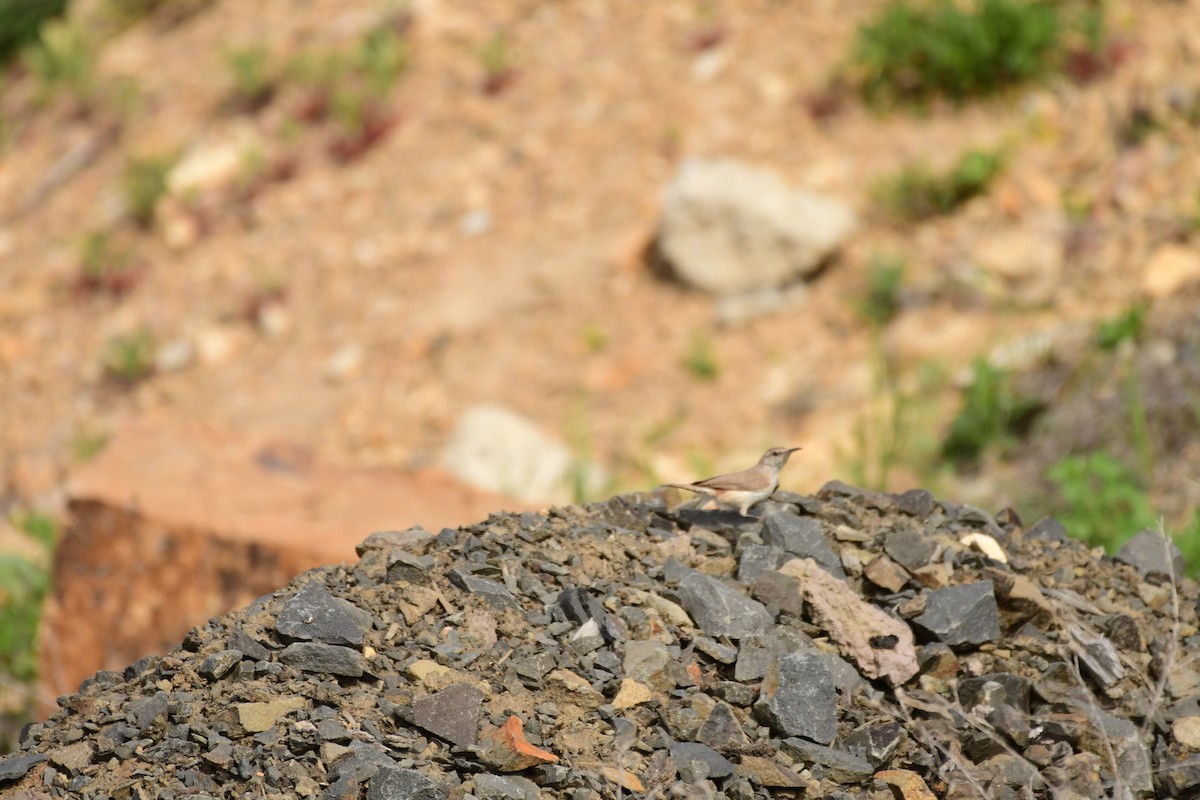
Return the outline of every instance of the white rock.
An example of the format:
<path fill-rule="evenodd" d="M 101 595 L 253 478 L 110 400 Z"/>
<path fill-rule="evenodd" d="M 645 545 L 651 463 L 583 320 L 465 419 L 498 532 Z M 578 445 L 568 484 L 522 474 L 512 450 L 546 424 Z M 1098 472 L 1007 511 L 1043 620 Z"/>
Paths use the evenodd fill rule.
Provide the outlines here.
<path fill-rule="evenodd" d="M 159 348 L 155 357 L 155 370 L 160 373 L 168 373 L 178 371 L 188 366 L 196 359 L 196 347 L 191 341 L 185 338 L 180 338 L 166 343 Z"/>
<path fill-rule="evenodd" d="M 485 405 L 472 408 L 463 415 L 442 454 L 442 463 L 447 470 L 464 482 L 527 502 L 562 502 L 570 499 L 569 482 L 574 460 L 570 451 L 565 445 L 547 435 L 527 419 L 505 408 Z"/>
<path fill-rule="evenodd" d="M 225 361 L 234 353 L 240 344 L 240 337 L 229 328 L 221 326 L 213 326 L 200 331 L 195 338 L 195 344 L 199 359 L 202 364 L 209 366 L 215 365 Z"/>
<path fill-rule="evenodd" d="M 1008 556 L 999 543 L 992 536 L 982 533 L 974 532 L 964 536 L 960 539 L 961 543 L 976 550 L 991 559 L 1003 563 L 1008 563 Z"/>
<path fill-rule="evenodd" d="M 167 185 L 170 193 L 175 196 L 181 196 L 197 190 L 206 190 L 226 186 L 251 167 L 253 154 L 259 149 L 259 138 L 249 128 L 238 128 L 221 141 L 203 142 L 192 148 L 173 166 L 167 177 Z"/>
<path fill-rule="evenodd" d="M 340 382 L 350 378 L 359 372 L 365 360 L 365 353 L 362 347 L 356 344 L 349 344 L 341 348 L 329 357 L 325 365 L 324 373 L 326 379 L 332 382 Z"/>
<path fill-rule="evenodd" d="M 1143 289 L 1153 297 L 1162 297 L 1170 295 L 1187 284 L 1200 280 L 1200 252 L 1197 248 L 1176 244 L 1168 244 L 1160 247 L 1152 254 L 1145 268 L 1143 276 Z"/>
<path fill-rule="evenodd" d="M 682 281 L 699 289 L 721 295 L 780 286 L 816 270 L 823 260 L 841 245 L 857 223 L 854 214 L 844 203 L 809 191 L 794 189 L 776 174 L 729 160 L 691 160 L 685 161 L 674 181 L 665 190 L 658 242 L 661 253 Z"/>

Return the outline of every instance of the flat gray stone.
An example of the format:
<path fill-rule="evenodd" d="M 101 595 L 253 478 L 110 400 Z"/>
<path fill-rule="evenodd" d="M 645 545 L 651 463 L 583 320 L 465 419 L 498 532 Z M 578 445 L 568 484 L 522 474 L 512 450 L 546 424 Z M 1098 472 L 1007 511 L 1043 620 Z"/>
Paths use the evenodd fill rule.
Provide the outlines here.
<path fill-rule="evenodd" d="M 488 773 L 479 773 L 474 776 L 473 780 L 475 784 L 475 796 L 482 800 L 540 800 L 541 795 L 538 786 L 528 779 L 516 776 L 501 776 Z"/>
<path fill-rule="evenodd" d="M 483 698 L 482 691 L 470 683 L 460 683 L 414 701 L 412 705 L 414 723 L 441 738 L 461 747 L 469 747 L 475 745 Z"/>
<path fill-rule="evenodd" d="M 494 580 L 475 575 L 464 569 L 456 568 L 449 571 L 449 578 L 452 584 L 469 593 L 480 596 L 492 606 L 499 609 L 508 608 L 520 610 L 521 605 L 504 584 Z"/>
<path fill-rule="evenodd" d="M 935 590 L 927 593 L 926 611 L 912 621 L 943 642 L 952 647 L 977 645 L 996 640 L 1000 636 L 999 617 L 992 580 L 984 580 Z"/>
<path fill-rule="evenodd" d="M 936 543 L 916 529 L 901 529 L 889 533 L 884 540 L 884 550 L 893 560 L 910 570 L 914 571 L 928 565 L 936 550 Z"/>
<path fill-rule="evenodd" d="M 847 577 L 840 560 L 824 537 L 822 522 L 812 517 L 803 517 L 788 513 L 770 515 L 765 520 L 762 537 L 765 544 L 777 547 L 798 557 L 811 557 L 825 570 L 840 578 Z"/>
<path fill-rule="evenodd" d="M 680 777 L 683 781 L 693 784 L 706 778 L 717 779 L 727 777 L 733 773 L 734 765 L 718 752 L 704 744 L 692 742 L 678 742 L 670 746 L 670 753 L 678 768 Z"/>
<path fill-rule="evenodd" d="M 781 564 L 784 557 L 784 552 L 782 548 L 766 545 L 749 544 L 743 547 L 739 555 L 737 578 L 740 584 L 751 587 L 765 570 L 774 570 Z"/>
<path fill-rule="evenodd" d="M 243 654 L 240 650 L 228 649 L 209 655 L 201 664 L 198 671 L 202 676 L 211 680 L 217 680 L 228 674 L 233 667 L 241 661 Z"/>
<path fill-rule="evenodd" d="M 770 609 L 777 609 L 798 618 L 803 616 L 804 603 L 800 580 L 772 569 L 762 572 L 755 581 L 752 588 L 752 595 Z"/>
<path fill-rule="evenodd" d="M 276 629 L 279 633 L 292 639 L 321 642 L 327 644 L 359 647 L 363 644 L 363 632 L 371 626 L 371 616 L 346 600 L 334 597 L 322 584 L 311 580 L 286 602 L 276 621 Z"/>
<path fill-rule="evenodd" d="M 16 753 L 0 757 L 0 781 L 14 781 L 23 777 L 35 766 L 47 760 L 47 755 L 39 753 Z"/>
<path fill-rule="evenodd" d="M 1172 540 L 1153 530 L 1147 529 L 1141 531 L 1128 540 L 1114 556 L 1116 560 L 1134 567 L 1144 577 L 1152 574 L 1179 577 L 1185 574 L 1186 565 L 1182 553 Z"/>
<path fill-rule="evenodd" d="M 825 776 L 840 784 L 852 784 L 861 783 L 871 778 L 875 771 L 875 767 L 865 759 L 848 752 L 795 737 L 783 740 L 783 749 L 791 755 L 800 759 L 810 765 L 819 764 L 823 767 Z"/>
<path fill-rule="evenodd" d="M 757 681 L 765 675 L 778 656 L 803 649 L 812 647 L 811 639 L 800 631 L 782 625 L 774 627 L 771 631 L 747 636 L 739 644 L 738 658 L 734 672 L 734 680 L 745 683 Z"/>
<path fill-rule="evenodd" d="M 431 779 L 414 770 L 389 767 L 381 767 L 370 779 L 366 795 L 367 800 L 443 800 L 446 796 Z"/>
<path fill-rule="evenodd" d="M 798 736 L 824 744 L 830 743 L 837 733 L 836 716 L 838 697 L 833 677 L 824 659 L 816 650 L 806 650 L 796 653 L 788 653 L 778 657 L 764 676 L 758 701 L 755 705 L 756 712 L 776 732 L 784 736 Z"/>
<path fill-rule="evenodd" d="M 280 652 L 278 658 L 281 663 L 298 668 L 305 672 L 324 673 L 349 677 L 361 677 L 365 672 L 365 661 L 359 652 L 350 648 L 314 642 L 295 642 Z"/>
<path fill-rule="evenodd" d="M 845 739 L 845 748 L 847 752 L 864 759 L 876 768 L 890 761 L 905 738 L 906 734 L 901 724 L 893 720 L 882 720 L 864 725 L 850 733 Z"/>
<path fill-rule="evenodd" d="M 766 629 L 772 624 L 773 618 L 764 605 L 750 598 L 716 578 L 693 571 L 680 584 L 678 591 L 680 603 L 701 630 L 711 637 L 727 636 L 735 640 Z"/>
<path fill-rule="evenodd" d="M 736 748 L 749 742 L 736 713 L 731 706 L 723 702 L 718 702 L 713 707 L 697 731 L 695 737 L 696 741 L 714 748 Z"/>
<path fill-rule="evenodd" d="M 625 652 L 622 666 L 625 676 L 662 691 L 674 688 L 674 680 L 671 676 L 668 668 L 673 661 L 670 652 L 665 644 L 656 640 L 630 640 L 625 643 Z"/>

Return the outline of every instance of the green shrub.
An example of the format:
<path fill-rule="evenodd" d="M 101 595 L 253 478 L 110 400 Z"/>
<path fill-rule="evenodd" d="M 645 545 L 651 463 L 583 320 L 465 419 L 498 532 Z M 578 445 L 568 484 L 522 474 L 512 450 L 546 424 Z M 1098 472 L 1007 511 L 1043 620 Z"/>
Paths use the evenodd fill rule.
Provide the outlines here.
<path fill-rule="evenodd" d="M 900 307 L 899 294 L 908 265 L 902 259 L 894 258 L 873 257 L 868 266 L 867 289 L 860 301 L 860 313 L 871 325 L 884 326 L 893 319 Z"/>
<path fill-rule="evenodd" d="M 31 514 L 13 519 L 14 524 L 45 549 L 46 558 L 36 562 L 23 555 L 13 554 L 0 554 L 0 675 L 6 675 L 23 682 L 32 682 L 36 676 L 36 637 L 44 599 L 50 585 L 49 555 L 57 538 L 57 525 L 53 519 L 39 514 Z"/>
<path fill-rule="evenodd" d="M 1096 340 L 1101 349 L 1110 351 L 1116 349 L 1123 341 L 1137 341 L 1141 336 L 1145 326 L 1145 318 L 1148 307 L 1145 303 L 1139 303 L 1115 318 L 1102 322 L 1097 329 Z"/>
<path fill-rule="evenodd" d="M 693 336 L 682 359 L 682 365 L 691 375 L 700 380 L 711 381 L 716 380 L 720 373 L 720 367 L 711 338 L 701 333 Z"/>
<path fill-rule="evenodd" d="M 1150 504 L 1143 477 L 1118 459 L 1104 452 L 1094 452 L 1084 455 L 1068 455 L 1047 468 L 1045 475 L 1055 486 L 1059 496 L 1060 507 L 1055 514 L 1071 535 L 1112 552 L 1140 530 L 1158 528 L 1159 521 Z M 1193 574 L 1200 565 L 1200 510 L 1174 538 L 1183 553 Z"/>
<path fill-rule="evenodd" d="M 952 423 L 942 446 L 943 455 L 960 467 L 968 466 L 977 461 L 987 447 L 994 444 L 1008 445 L 1025 433 L 1043 406 L 1038 401 L 1018 395 L 1012 385 L 1012 379 L 1008 372 L 994 366 L 982 359 L 974 361 L 972 381 L 963 392 L 962 407 Z"/>
<path fill-rule="evenodd" d="M 6 65 L 26 47 L 37 42 L 42 26 L 50 19 L 61 16 L 66 12 L 67 0 L 0 0 L 0 66 Z"/>
<path fill-rule="evenodd" d="M 1062 3 L 1045 0 L 976 0 L 972 2 L 892 0 L 874 22 L 860 27 L 852 56 L 852 68 L 862 92 L 869 101 L 925 101 L 937 95 L 959 100 L 996 93 L 1009 87 L 1042 76 L 1057 65 L 1064 53 L 1064 35 L 1069 23 Z M 1085 36 L 1097 27 L 1098 18 L 1094 12 L 1078 24 Z"/>
<path fill-rule="evenodd" d="M 30 73 L 37 81 L 39 94 L 42 100 L 48 100 L 61 90 L 69 92 L 82 104 L 89 105 L 95 92 L 95 67 L 96 53 L 95 44 L 90 34 L 79 24 L 60 19 L 49 19 L 42 27 L 37 42 L 25 51 L 24 62 Z"/>
<path fill-rule="evenodd" d="M 131 386 L 144 379 L 153 372 L 156 347 L 154 337 L 148 330 L 140 329 L 130 334 L 115 336 L 107 342 L 102 359 L 105 374 L 110 378 L 125 386 Z"/>
<path fill-rule="evenodd" d="M 128 162 L 122 177 L 123 194 L 129 215 L 140 227 L 147 228 L 153 223 L 158 202 L 167 190 L 167 179 L 175 158 L 169 155 L 157 154 L 133 157 Z"/>
<path fill-rule="evenodd" d="M 256 110 L 266 105 L 275 92 L 277 76 L 271 63 L 270 53 L 263 45 L 255 45 L 231 49 L 225 53 L 225 59 L 233 78 L 233 93 L 232 102 L 237 108 L 247 110 Z"/>
<path fill-rule="evenodd" d="M 924 163 L 905 168 L 896 176 L 879 181 L 873 188 L 875 199 L 889 214 L 900 220 L 917 221 L 951 213 L 969 200 L 985 192 L 995 178 L 1002 174 L 1007 163 L 1002 152 L 972 149 L 964 153 L 946 173 L 933 173 Z"/>

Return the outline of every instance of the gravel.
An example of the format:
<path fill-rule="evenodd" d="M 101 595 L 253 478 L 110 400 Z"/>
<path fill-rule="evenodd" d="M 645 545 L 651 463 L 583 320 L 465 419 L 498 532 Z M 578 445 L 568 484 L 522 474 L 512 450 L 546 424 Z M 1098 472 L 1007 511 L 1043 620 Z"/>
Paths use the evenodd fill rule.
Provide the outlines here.
<path fill-rule="evenodd" d="M 1117 559 L 1097 555 L 1045 521 L 1025 532 L 1015 517 L 940 502 L 923 490 L 888 496 L 834 483 L 812 496 L 778 494 L 763 522 L 668 510 L 657 496 L 624 496 L 598 505 L 492 517 L 478 524 L 434 535 L 418 529 L 374 535 L 361 544 L 359 562 L 311 570 L 271 595 L 191 630 L 178 649 L 90 679 L 49 720 L 26 727 L 19 752 L 0 758 L 0 795 L 27 798 L 279 797 L 426 800 L 445 798 L 588 800 L 637 793 L 662 798 L 803 796 L 832 798 L 941 797 L 1189 797 L 1199 782 L 1200 676 L 1185 654 L 1199 646 L 1196 586 L 1176 573 L 1172 551 L 1146 539 Z M 1002 545 L 1007 562 L 985 556 L 969 544 L 976 533 Z"/>

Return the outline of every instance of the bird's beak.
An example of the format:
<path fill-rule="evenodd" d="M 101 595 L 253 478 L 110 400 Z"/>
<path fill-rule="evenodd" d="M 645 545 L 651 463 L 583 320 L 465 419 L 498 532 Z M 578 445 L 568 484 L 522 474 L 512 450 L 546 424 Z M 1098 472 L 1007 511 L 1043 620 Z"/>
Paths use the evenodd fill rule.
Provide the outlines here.
<path fill-rule="evenodd" d="M 802 449 L 802 447 L 796 447 L 792 448 L 790 448 L 786 451 L 789 455 Z"/>

